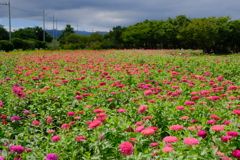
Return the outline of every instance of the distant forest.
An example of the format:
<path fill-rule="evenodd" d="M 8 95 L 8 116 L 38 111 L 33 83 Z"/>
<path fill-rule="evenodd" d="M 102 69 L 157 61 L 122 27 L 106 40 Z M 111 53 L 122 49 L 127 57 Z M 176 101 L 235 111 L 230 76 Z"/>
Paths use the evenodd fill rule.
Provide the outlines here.
<path fill-rule="evenodd" d="M 184 15 L 180 15 L 175 18 L 169 18 L 166 20 L 146 20 L 127 27 L 117 26 L 113 27 L 111 31 L 105 34 L 99 32 L 95 32 L 90 35 L 80 35 L 75 33 L 73 28 L 68 23 L 57 40 L 55 39 L 54 43 L 58 43 L 58 48 L 65 49 L 128 49 L 132 48 L 151 49 L 201 49 L 204 51 L 208 52 L 212 50 L 217 53 L 239 52 L 240 40 L 239 41 L 240 33 L 240 20 L 231 20 L 230 16 L 222 17 L 193 18 L 189 18 Z M 46 33 L 46 42 L 43 42 L 43 31 L 41 27 L 37 27 L 33 28 L 20 29 L 13 32 L 12 35 L 13 40 L 17 38 L 19 43 L 19 39 L 25 42 L 25 46 L 27 42 L 31 41 L 31 46 L 37 48 L 44 48 L 48 46 L 48 43 L 53 43 L 53 38 L 51 34 Z M 8 33 L 0 24 L 0 40 L 4 40 L 8 40 Z M 12 40 L 13 46 L 16 50 L 16 48 Z M 17 47 L 23 48 L 21 45 Z M 1 41 L 0 42 L 0 48 L 1 46 Z"/>

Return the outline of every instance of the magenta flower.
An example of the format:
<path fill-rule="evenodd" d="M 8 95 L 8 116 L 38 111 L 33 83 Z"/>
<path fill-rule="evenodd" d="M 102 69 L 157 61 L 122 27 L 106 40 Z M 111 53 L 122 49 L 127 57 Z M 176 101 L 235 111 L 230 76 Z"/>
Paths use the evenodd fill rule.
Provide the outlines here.
<path fill-rule="evenodd" d="M 238 132 L 232 131 L 230 131 L 225 134 L 232 137 L 237 137 L 239 135 Z"/>
<path fill-rule="evenodd" d="M 10 120 L 15 121 L 20 121 L 22 119 L 20 117 L 14 116 L 10 118 Z"/>
<path fill-rule="evenodd" d="M 232 151 L 232 156 L 236 158 L 240 158 L 240 150 L 236 150 Z"/>
<path fill-rule="evenodd" d="M 221 136 L 221 141 L 226 142 L 232 139 L 232 137 L 228 136 L 223 136 L 222 138 Z"/>
<path fill-rule="evenodd" d="M 151 143 L 150 146 L 153 147 L 160 145 L 157 143 Z"/>
<path fill-rule="evenodd" d="M 0 101 L 0 107 L 4 107 L 4 105 L 2 101 Z"/>
<path fill-rule="evenodd" d="M 122 152 L 123 155 L 132 155 L 134 151 L 132 150 L 134 149 L 133 145 L 129 142 L 125 142 L 121 143 L 119 147 L 121 152 Z"/>
<path fill-rule="evenodd" d="M 198 132 L 198 137 L 206 138 L 207 134 L 207 132 L 203 130 L 199 131 Z"/>
<path fill-rule="evenodd" d="M 23 149 L 25 148 L 20 145 L 12 145 L 11 147 L 10 145 L 10 150 L 13 152 L 15 152 L 19 154 L 23 153 L 25 149 Z"/>
<path fill-rule="evenodd" d="M 58 160 L 58 156 L 54 153 L 51 153 L 47 154 L 47 155 L 45 160 Z"/>

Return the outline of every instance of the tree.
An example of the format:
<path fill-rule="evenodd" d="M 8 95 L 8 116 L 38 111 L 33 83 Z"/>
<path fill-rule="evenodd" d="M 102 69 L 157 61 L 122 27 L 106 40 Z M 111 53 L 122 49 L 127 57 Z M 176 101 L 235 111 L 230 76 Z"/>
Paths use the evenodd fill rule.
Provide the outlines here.
<path fill-rule="evenodd" d="M 8 40 L 9 38 L 9 34 L 7 30 L 5 29 L 3 25 L 0 25 L 0 40 Z"/>
<path fill-rule="evenodd" d="M 17 30 L 14 31 L 12 35 L 13 38 L 19 38 L 25 40 L 33 39 L 37 40 L 37 36 L 33 28 L 29 27 L 27 28 L 21 28 Z"/>
<path fill-rule="evenodd" d="M 67 24 L 65 28 L 64 27 L 64 31 L 63 29 L 62 32 L 58 39 L 58 40 L 62 41 L 60 40 L 67 36 L 73 33 L 75 33 L 74 30 L 74 28 L 69 24 Z"/>

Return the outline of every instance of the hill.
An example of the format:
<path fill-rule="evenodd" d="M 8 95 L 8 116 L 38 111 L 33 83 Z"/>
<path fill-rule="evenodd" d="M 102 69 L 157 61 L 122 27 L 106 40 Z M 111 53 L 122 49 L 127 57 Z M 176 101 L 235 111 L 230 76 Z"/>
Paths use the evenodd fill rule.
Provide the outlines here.
<path fill-rule="evenodd" d="M 89 36 L 94 32 L 81 31 L 75 31 L 76 34 Z M 58 38 L 61 34 L 62 32 L 62 30 L 54 30 L 54 37 Z M 53 36 L 53 30 L 47 30 L 45 31 Z M 99 32 L 103 34 L 109 33 L 105 31 L 97 31 Z"/>

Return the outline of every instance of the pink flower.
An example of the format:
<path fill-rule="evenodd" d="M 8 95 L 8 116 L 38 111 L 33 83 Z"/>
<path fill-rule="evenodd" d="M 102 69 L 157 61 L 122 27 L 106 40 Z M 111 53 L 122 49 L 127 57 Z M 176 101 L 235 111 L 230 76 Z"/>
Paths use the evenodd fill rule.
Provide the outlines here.
<path fill-rule="evenodd" d="M 226 135 L 234 137 L 237 137 L 238 136 L 238 132 L 232 131 L 230 131 L 226 133 Z"/>
<path fill-rule="evenodd" d="M 67 116 L 71 116 L 75 115 L 75 112 L 69 112 L 68 111 Z"/>
<path fill-rule="evenodd" d="M 183 120 L 189 119 L 189 116 L 182 116 L 184 117 L 180 117 L 180 119 L 185 119 Z"/>
<path fill-rule="evenodd" d="M 145 97 L 146 96 L 151 95 L 153 94 L 152 90 L 148 90 L 144 92 Z"/>
<path fill-rule="evenodd" d="M 90 123 L 88 127 L 91 129 L 93 129 L 100 125 L 101 123 L 101 121 L 97 119 L 96 119 Z"/>
<path fill-rule="evenodd" d="M 212 118 L 216 120 L 220 120 L 221 118 L 219 116 L 215 115 L 210 115 L 210 118 Z"/>
<path fill-rule="evenodd" d="M 151 143 L 150 146 L 153 147 L 160 145 L 157 143 Z"/>
<path fill-rule="evenodd" d="M 240 150 L 236 150 L 232 151 L 232 156 L 236 158 L 240 158 Z"/>
<path fill-rule="evenodd" d="M 203 130 L 199 131 L 198 132 L 198 137 L 206 138 L 207 134 L 207 132 Z"/>
<path fill-rule="evenodd" d="M 216 123 L 216 120 L 211 120 L 207 121 L 208 124 L 212 124 Z"/>
<path fill-rule="evenodd" d="M 52 137 L 52 142 L 56 142 L 60 140 L 60 136 L 58 135 L 56 135 Z"/>
<path fill-rule="evenodd" d="M 39 121 L 32 121 L 32 123 L 30 124 L 37 126 L 40 124 Z"/>
<path fill-rule="evenodd" d="M 238 109 L 234 110 L 233 109 L 232 113 L 238 115 L 240 115 L 240 110 Z"/>
<path fill-rule="evenodd" d="M 80 137 L 76 137 L 76 141 L 79 142 L 85 142 L 83 141 L 87 139 L 83 136 L 78 136 Z"/>
<path fill-rule="evenodd" d="M 61 128 L 65 130 L 66 129 L 70 128 L 70 125 L 68 124 L 63 124 L 62 123 Z"/>
<path fill-rule="evenodd" d="M 178 141 L 177 137 L 173 136 L 165 136 L 167 137 L 163 138 L 163 142 L 169 143 L 173 143 Z"/>
<path fill-rule="evenodd" d="M 223 131 L 224 129 L 224 127 L 220 125 L 215 125 L 210 128 L 211 129 L 215 131 Z"/>
<path fill-rule="evenodd" d="M 146 111 L 148 106 L 146 105 L 141 105 L 138 110 L 138 114 L 139 112 L 140 114 Z"/>
<path fill-rule="evenodd" d="M 184 106 L 177 106 L 176 109 L 179 110 L 184 110 L 185 109 Z"/>
<path fill-rule="evenodd" d="M 150 128 L 148 128 L 141 131 L 141 133 L 145 135 L 148 135 L 155 134 L 155 130 Z"/>
<path fill-rule="evenodd" d="M 227 125 L 231 123 L 231 121 L 225 121 L 221 124 L 226 125 Z"/>
<path fill-rule="evenodd" d="M 135 132 L 140 132 L 144 130 L 145 129 L 144 126 L 139 126 L 137 127 Z"/>
<path fill-rule="evenodd" d="M 232 137 L 228 136 L 223 136 L 222 138 L 221 136 L 221 141 L 226 142 L 230 140 L 231 140 Z"/>
<path fill-rule="evenodd" d="M 171 147 L 164 147 L 162 150 L 162 152 L 172 152 L 174 149 Z"/>
<path fill-rule="evenodd" d="M 126 112 L 126 109 L 118 109 L 117 112 Z"/>
<path fill-rule="evenodd" d="M 180 125 L 172 125 L 174 126 L 170 126 L 170 130 L 182 130 L 184 127 Z"/>
<path fill-rule="evenodd" d="M 132 150 L 134 149 L 133 145 L 129 142 L 125 142 L 121 143 L 119 147 L 121 152 L 122 152 L 123 155 L 132 155 L 134 151 Z"/>
<path fill-rule="evenodd" d="M 96 113 L 100 113 L 105 111 L 102 109 L 94 109 L 95 114 Z"/>
<path fill-rule="evenodd" d="M 49 130 L 46 132 L 50 133 L 54 133 L 56 131 L 54 130 Z"/>
<path fill-rule="evenodd" d="M 140 126 L 144 124 L 144 122 L 143 122 L 139 121 L 141 122 L 136 122 L 136 124 L 134 125 Z"/>
<path fill-rule="evenodd" d="M 190 101 L 186 101 L 184 104 L 184 105 L 189 106 L 191 106 L 195 104 L 194 102 Z"/>
<path fill-rule="evenodd" d="M 184 137 L 183 141 L 185 144 L 190 145 L 198 145 L 199 141 L 195 138 L 189 137 L 185 138 Z"/>

